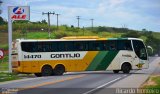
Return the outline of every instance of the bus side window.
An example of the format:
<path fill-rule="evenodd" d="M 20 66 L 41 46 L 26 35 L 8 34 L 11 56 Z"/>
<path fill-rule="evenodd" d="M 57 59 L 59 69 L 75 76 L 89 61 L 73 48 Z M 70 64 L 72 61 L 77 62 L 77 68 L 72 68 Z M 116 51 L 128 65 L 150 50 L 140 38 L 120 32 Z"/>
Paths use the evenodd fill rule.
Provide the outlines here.
<path fill-rule="evenodd" d="M 64 43 L 64 50 L 67 51 L 73 51 L 73 42 L 72 41 L 68 41 Z"/>
<path fill-rule="evenodd" d="M 43 43 L 41 42 L 37 42 L 37 52 L 43 52 Z"/>
<path fill-rule="evenodd" d="M 74 44 L 74 51 L 87 51 L 88 49 L 88 47 L 87 42 L 83 41 L 78 41 L 80 42 L 76 42 L 72 43 Z"/>
<path fill-rule="evenodd" d="M 83 44 L 82 44 L 79 42 L 74 42 L 74 51 L 81 51 L 83 48 Z"/>
<path fill-rule="evenodd" d="M 107 44 L 109 48 L 108 49 L 112 51 L 115 50 L 117 50 L 117 46 L 116 41 L 111 40 L 107 41 L 108 43 Z"/>
<path fill-rule="evenodd" d="M 102 51 L 106 50 L 106 47 L 104 46 L 106 46 L 104 41 L 91 41 L 87 44 L 90 44 L 88 45 L 89 47 L 89 51 Z"/>
<path fill-rule="evenodd" d="M 97 41 L 90 41 L 89 44 L 89 51 L 99 51 L 100 50 L 99 45 Z"/>
<path fill-rule="evenodd" d="M 61 41 L 59 41 L 58 44 L 58 51 L 61 51 L 59 52 L 64 51 L 65 51 L 65 42 Z"/>
<path fill-rule="evenodd" d="M 95 49 L 97 51 L 101 50 L 100 49 L 100 44 L 97 42 L 94 43 Z"/>
<path fill-rule="evenodd" d="M 125 44 L 125 49 L 128 50 L 132 50 L 131 41 L 126 41 Z"/>
<path fill-rule="evenodd" d="M 45 45 L 44 46 L 45 50 L 44 48 L 45 52 L 50 52 L 50 46 L 49 48 L 50 44 L 51 43 L 47 42 L 43 44 Z"/>
<path fill-rule="evenodd" d="M 32 42 L 30 43 L 31 45 L 29 49 L 30 49 L 30 52 L 37 52 L 37 47 L 39 46 L 35 43 L 37 42 Z"/>
<path fill-rule="evenodd" d="M 118 42 L 118 50 L 132 50 L 131 41 L 132 40 L 120 40 L 116 41 Z"/>
<path fill-rule="evenodd" d="M 59 43 L 57 42 L 50 42 L 50 52 L 55 52 L 59 51 L 58 46 Z"/>

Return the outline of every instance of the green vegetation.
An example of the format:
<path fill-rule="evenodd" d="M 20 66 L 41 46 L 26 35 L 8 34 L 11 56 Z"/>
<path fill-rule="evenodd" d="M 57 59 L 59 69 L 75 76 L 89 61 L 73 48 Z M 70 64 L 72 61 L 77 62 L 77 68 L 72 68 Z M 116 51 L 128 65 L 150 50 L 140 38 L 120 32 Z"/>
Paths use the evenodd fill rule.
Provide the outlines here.
<path fill-rule="evenodd" d="M 3 59 L 0 60 L 0 71 L 7 71 L 8 69 L 8 55 L 5 55 Z"/>
<path fill-rule="evenodd" d="M 0 82 L 8 81 L 13 80 L 20 79 L 16 74 L 8 73 L 0 73 Z"/>
<path fill-rule="evenodd" d="M 8 71 L 8 63 L 7 62 L 3 62 L 3 64 L 1 61 L 0 66 L 0 71 Z"/>
<path fill-rule="evenodd" d="M 156 76 L 151 76 L 144 86 L 142 87 L 145 88 L 151 89 L 154 88 L 159 89 L 160 87 L 160 78 L 159 80 L 160 76 L 160 75 Z"/>

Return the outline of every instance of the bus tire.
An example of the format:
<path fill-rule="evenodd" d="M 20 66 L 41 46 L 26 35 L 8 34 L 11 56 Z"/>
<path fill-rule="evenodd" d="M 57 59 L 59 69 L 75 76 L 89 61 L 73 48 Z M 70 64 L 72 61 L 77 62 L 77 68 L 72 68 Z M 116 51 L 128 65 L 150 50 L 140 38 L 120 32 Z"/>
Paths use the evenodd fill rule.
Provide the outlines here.
<path fill-rule="evenodd" d="M 128 63 L 124 63 L 122 66 L 121 71 L 122 69 L 123 73 L 128 74 L 129 73 L 131 69 L 131 65 Z"/>
<path fill-rule="evenodd" d="M 40 73 L 35 73 L 33 74 L 37 77 L 41 77 L 43 75 Z"/>
<path fill-rule="evenodd" d="M 58 65 L 54 68 L 53 73 L 55 75 L 63 75 L 63 74 L 65 71 L 65 67 L 62 65 Z"/>
<path fill-rule="evenodd" d="M 53 70 L 51 66 L 47 65 L 45 65 L 44 67 L 43 65 L 41 72 L 42 76 L 51 76 L 53 74 Z"/>
<path fill-rule="evenodd" d="M 119 73 L 119 70 L 113 70 L 114 73 Z"/>

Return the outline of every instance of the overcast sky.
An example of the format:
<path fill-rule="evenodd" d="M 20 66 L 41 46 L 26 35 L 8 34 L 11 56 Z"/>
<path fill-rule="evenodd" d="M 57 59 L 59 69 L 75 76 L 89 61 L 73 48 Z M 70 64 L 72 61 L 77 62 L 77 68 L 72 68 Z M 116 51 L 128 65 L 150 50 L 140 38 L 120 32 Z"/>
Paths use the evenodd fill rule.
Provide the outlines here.
<path fill-rule="evenodd" d="M 131 29 L 141 30 L 144 28 L 148 29 L 146 30 L 159 31 L 160 33 L 160 0 L 1 0 L 4 2 L 1 7 L 3 9 L 3 13 L 0 15 L 4 18 L 7 19 L 7 6 L 26 5 L 30 6 L 31 12 L 31 21 L 39 21 L 43 19 L 47 19 L 47 15 L 42 15 L 42 12 L 50 12 L 54 11 L 56 13 L 61 14 L 59 17 L 60 24 L 74 25 L 77 26 L 77 21 L 76 16 L 80 16 L 80 26 L 82 27 L 86 27 L 91 26 L 91 20 L 89 19 L 95 19 L 94 21 L 94 25 L 97 26 L 101 26 L 120 27 L 124 27 L 124 26 Z M 56 24 L 56 17 L 55 15 L 51 15 L 51 24 Z"/>

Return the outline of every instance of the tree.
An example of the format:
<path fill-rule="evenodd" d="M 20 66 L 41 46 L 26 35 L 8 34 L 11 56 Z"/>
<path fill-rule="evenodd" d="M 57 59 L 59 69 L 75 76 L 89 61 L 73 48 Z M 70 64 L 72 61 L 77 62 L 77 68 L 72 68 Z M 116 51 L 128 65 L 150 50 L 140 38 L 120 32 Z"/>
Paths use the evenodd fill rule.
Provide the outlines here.
<path fill-rule="evenodd" d="M 153 53 L 150 55 L 154 55 L 159 53 L 160 47 L 159 49 L 160 45 L 160 39 L 155 38 L 152 34 L 150 35 L 148 35 L 146 40 L 146 44 L 152 47 L 153 49 Z"/>
<path fill-rule="evenodd" d="M 102 26 L 99 26 L 97 31 L 99 32 L 106 31 L 106 27 Z"/>
<path fill-rule="evenodd" d="M 47 24 L 46 20 L 45 19 L 40 22 L 43 24 Z"/>
<path fill-rule="evenodd" d="M 7 23 L 8 22 L 4 21 L 4 20 L 0 15 L 0 25 L 3 25 Z"/>
<path fill-rule="evenodd" d="M 138 38 L 142 35 L 138 34 L 140 33 L 135 31 L 132 31 L 128 32 L 122 35 L 122 37 L 129 37 Z"/>

